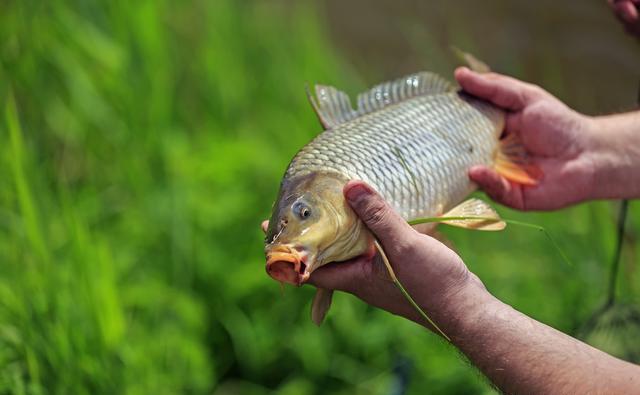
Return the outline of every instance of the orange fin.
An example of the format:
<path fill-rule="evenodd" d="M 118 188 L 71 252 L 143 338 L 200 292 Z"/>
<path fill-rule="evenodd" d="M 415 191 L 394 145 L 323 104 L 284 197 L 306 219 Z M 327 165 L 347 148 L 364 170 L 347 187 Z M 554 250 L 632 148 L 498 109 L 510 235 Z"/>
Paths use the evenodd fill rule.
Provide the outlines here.
<path fill-rule="evenodd" d="M 515 134 L 510 134 L 499 141 L 498 151 L 495 159 L 494 168 L 497 172 L 508 180 L 519 184 L 531 186 L 536 185 L 543 174 L 538 167 L 529 163 L 528 156 L 525 149 L 520 140 Z"/>

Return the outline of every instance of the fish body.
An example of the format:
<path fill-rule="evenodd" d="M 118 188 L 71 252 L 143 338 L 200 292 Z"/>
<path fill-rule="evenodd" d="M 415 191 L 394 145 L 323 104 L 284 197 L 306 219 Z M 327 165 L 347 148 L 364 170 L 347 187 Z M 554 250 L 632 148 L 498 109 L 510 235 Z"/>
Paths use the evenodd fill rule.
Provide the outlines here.
<path fill-rule="evenodd" d="M 440 215 L 460 202 L 474 190 L 475 186 L 466 175 L 472 165 L 492 165 L 504 123 L 504 112 L 485 102 L 458 92 L 445 92 L 415 97 L 351 120 L 323 132 L 301 149 L 291 162 L 285 174 L 285 179 L 292 179 L 315 172 L 335 173 L 346 179 L 360 179 L 372 185 L 405 220 Z"/>
<path fill-rule="evenodd" d="M 476 187 L 468 178 L 467 171 L 474 165 L 490 166 L 511 181 L 526 184 L 535 183 L 523 166 L 523 149 L 514 138 L 500 140 L 504 125 L 504 112 L 486 102 L 468 95 L 433 73 L 421 72 L 378 85 L 359 95 L 357 108 L 353 109 L 347 94 L 328 86 L 315 86 L 315 96 L 308 96 L 325 130 L 299 151 L 291 161 L 282 180 L 267 232 L 265 251 L 267 259 L 267 271 L 275 280 L 299 285 L 307 281 L 313 271 L 324 264 L 346 260 L 361 255 L 373 256 L 374 238 L 345 201 L 342 188 L 350 179 L 361 179 L 373 186 L 405 220 L 439 216 L 458 217 L 497 217 L 496 213 L 482 201 L 471 200 L 459 205 Z M 317 324 L 322 320 L 330 304 L 331 291 L 319 290 L 312 306 L 312 318 Z M 443 221 L 449 224 L 486 230 L 500 230 L 505 224 L 454 220 Z"/>

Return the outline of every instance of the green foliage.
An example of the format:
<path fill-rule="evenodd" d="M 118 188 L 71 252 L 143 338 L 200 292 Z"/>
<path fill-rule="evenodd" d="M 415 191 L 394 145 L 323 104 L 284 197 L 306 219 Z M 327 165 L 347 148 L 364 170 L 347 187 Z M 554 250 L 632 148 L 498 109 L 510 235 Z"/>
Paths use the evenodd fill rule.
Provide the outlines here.
<path fill-rule="evenodd" d="M 308 312 L 312 289 L 282 289 L 265 275 L 259 221 L 267 216 L 288 159 L 320 129 L 304 97 L 304 82 L 320 81 L 354 89 L 357 79 L 336 56 L 310 4 L 229 0 L 203 1 L 5 2 L 0 20 L 0 394 L 206 394 L 387 394 L 397 378 L 392 369 L 401 356 L 412 360 L 410 393 L 464 393 L 490 391 L 488 385 L 447 345 L 415 325 L 367 307 L 348 295 L 337 295 L 327 323 L 319 329 L 311 324 Z M 448 232 L 463 257 L 494 293 L 521 310 L 565 331 L 573 330 L 604 295 L 602 276 L 613 245 L 613 218 L 607 204 L 599 203 L 552 214 L 502 213 L 507 217 L 538 223 L 550 230 L 577 266 L 567 268 L 542 234 L 515 228 L 500 234 L 469 234 L 454 229 Z"/>

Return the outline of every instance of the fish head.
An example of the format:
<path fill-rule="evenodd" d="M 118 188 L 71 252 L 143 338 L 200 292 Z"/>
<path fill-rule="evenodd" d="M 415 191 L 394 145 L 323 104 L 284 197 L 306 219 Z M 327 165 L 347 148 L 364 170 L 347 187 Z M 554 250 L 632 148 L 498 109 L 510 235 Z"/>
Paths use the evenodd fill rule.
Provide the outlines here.
<path fill-rule="evenodd" d="M 268 274 L 278 281 L 298 285 L 305 283 L 313 271 L 327 263 L 337 261 L 343 261 L 363 254 L 372 243 L 372 238 L 370 233 L 345 200 L 342 190 L 347 179 L 338 174 L 314 172 L 306 175 L 284 180 L 270 220 L 265 241 L 266 269 Z"/>

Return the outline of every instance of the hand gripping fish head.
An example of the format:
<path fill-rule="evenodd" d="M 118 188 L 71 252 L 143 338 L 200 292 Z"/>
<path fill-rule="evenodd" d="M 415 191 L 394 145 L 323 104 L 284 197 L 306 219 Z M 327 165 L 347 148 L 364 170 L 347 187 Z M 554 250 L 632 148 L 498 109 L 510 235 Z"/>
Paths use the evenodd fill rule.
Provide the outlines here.
<path fill-rule="evenodd" d="M 280 282 L 300 285 L 306 282 L 314 270 L 329 262 L 342 261 L 361 255 L 371 248 L 372 238 L 369 232 L 349 206 L 344 198 L 342 190 L 347 180 L 337 174 L 319 172 L 318 171 L 283 181 L 269 224 L 267 232 L 265 252 L 267 260 L 266 269 L 269 275 Z"/>

